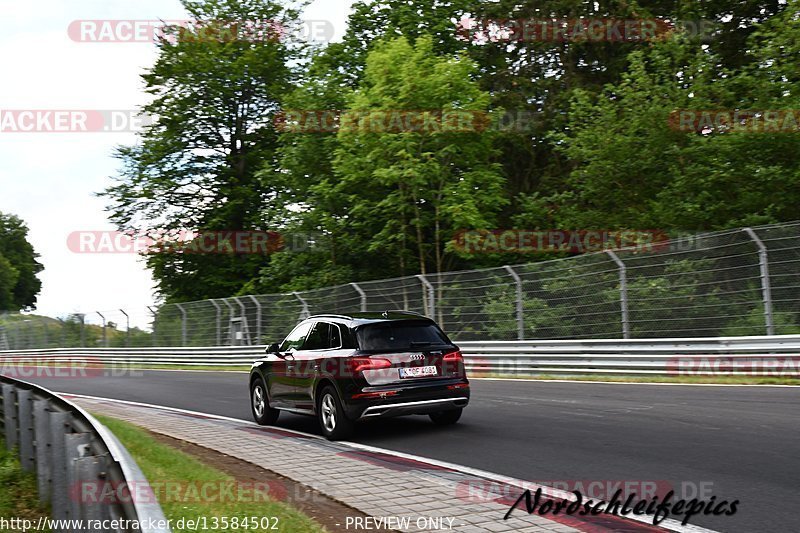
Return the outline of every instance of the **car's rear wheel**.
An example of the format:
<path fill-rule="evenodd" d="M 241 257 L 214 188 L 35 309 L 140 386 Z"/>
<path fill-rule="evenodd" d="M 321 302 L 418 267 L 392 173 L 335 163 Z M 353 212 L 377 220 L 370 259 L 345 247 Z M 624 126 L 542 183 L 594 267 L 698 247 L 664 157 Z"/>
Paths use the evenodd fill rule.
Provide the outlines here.
<path fill-rule="evenodd" d="M 271 425 L 276 422 L 280 413 L 277 409 L 271 408 L 269 405 L 264 383 L 261 378 L 256 378 L 251 385 L 251 408 L 254 420 L 260 425 Z"/>
<path fill-rule="evenodd" d="M 430 419 L 437 425 L 451 425 L 456 423 L 460 418 L 462 414 L 463 408 L 448 410 L 429 414 Z"/>
<path fill-rule="evenodd" d="M 324 436 L 330 440 L 340 440 L 346 438 L 352 434 L 354 427 L 354 423 L 345 414 L 342 404 L 334 387 L 330 386 L 326 386 L 322 390 L 318 399 L 317 412 L 320 425 Z"/>

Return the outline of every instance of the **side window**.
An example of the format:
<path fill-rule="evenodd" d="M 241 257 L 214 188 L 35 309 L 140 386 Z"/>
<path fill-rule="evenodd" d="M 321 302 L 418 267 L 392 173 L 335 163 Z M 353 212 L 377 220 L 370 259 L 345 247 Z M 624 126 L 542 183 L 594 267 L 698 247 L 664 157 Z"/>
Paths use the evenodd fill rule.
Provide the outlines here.
<path fill-rule="evenodd" d="M 318 350 L 330 348 L 330 324 L 323 322 L 316 322 L 302 347 L 303 350 Z"/>
<path fill-rule="evenodd" d="M 331 324 L 330 326 L 329 347 L 334 349 L 342 347 L 342 343 L 340 326 L 336 324 Z"/>
<path fill-rule="evenodd" d="M 310 329 L 312 324 L 310 321 L 299 325 L 288 335 L 281 345 L 279 351 L 284 352 L 300 349 Z"/>

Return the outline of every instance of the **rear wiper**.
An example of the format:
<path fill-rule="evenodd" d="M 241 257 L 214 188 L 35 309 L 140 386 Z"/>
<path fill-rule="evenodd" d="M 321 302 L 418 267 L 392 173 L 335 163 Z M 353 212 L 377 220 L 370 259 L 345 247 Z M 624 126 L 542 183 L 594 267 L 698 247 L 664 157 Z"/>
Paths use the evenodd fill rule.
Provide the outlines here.
<path fill-rule="evenodd" d="M 412 347 L 421 346 L 428 346 L 434 343 L 427 341 L 412 341 L 408 344 Z"/>

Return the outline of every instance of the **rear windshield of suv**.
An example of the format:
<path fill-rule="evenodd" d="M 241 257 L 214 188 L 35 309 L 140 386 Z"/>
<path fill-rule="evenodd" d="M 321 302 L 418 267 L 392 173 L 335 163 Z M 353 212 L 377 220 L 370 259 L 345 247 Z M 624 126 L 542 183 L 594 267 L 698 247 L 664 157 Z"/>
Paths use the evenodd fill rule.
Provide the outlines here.
<path fill-rule="evenodd" d="M 450 342 L 437 326 L 428 322 L 398 321 L 392 321 L 363 325 L 356 329 L 356 334 L 359 348 L 368 351 L 377 350 L 418 350 L 430 346 L 450 345 Z"/>

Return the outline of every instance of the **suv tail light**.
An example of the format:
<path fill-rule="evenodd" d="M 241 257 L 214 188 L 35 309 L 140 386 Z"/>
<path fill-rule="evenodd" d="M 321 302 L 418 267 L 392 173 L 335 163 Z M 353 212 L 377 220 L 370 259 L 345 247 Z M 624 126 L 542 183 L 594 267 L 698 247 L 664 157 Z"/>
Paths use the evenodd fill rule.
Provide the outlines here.
<path fill-rule="evenodd" d="M 444 361 L 452 363 L 463 362 L 463 356 L 459 350 L 453 351 L 455 352 L 448 353 L 443 356 Z"/>
<path fill-rule="evenodd" d="M 464 373 L 464 362 L 463 357 L 460 351 L 456 349 L 456 351 L 444 354 L 442 361 L 442 369 L 444 374 L 451 374 L 460 375 Z"/>
<path fill-rule="evenodd" d="M 348 360 L 352 374 L 355 375 L 366 370 L 375 370 L 380 369 L 389 368 L 393 365 L 388 359 L 382 358 L 356 357 L 348 359 Z"/>

